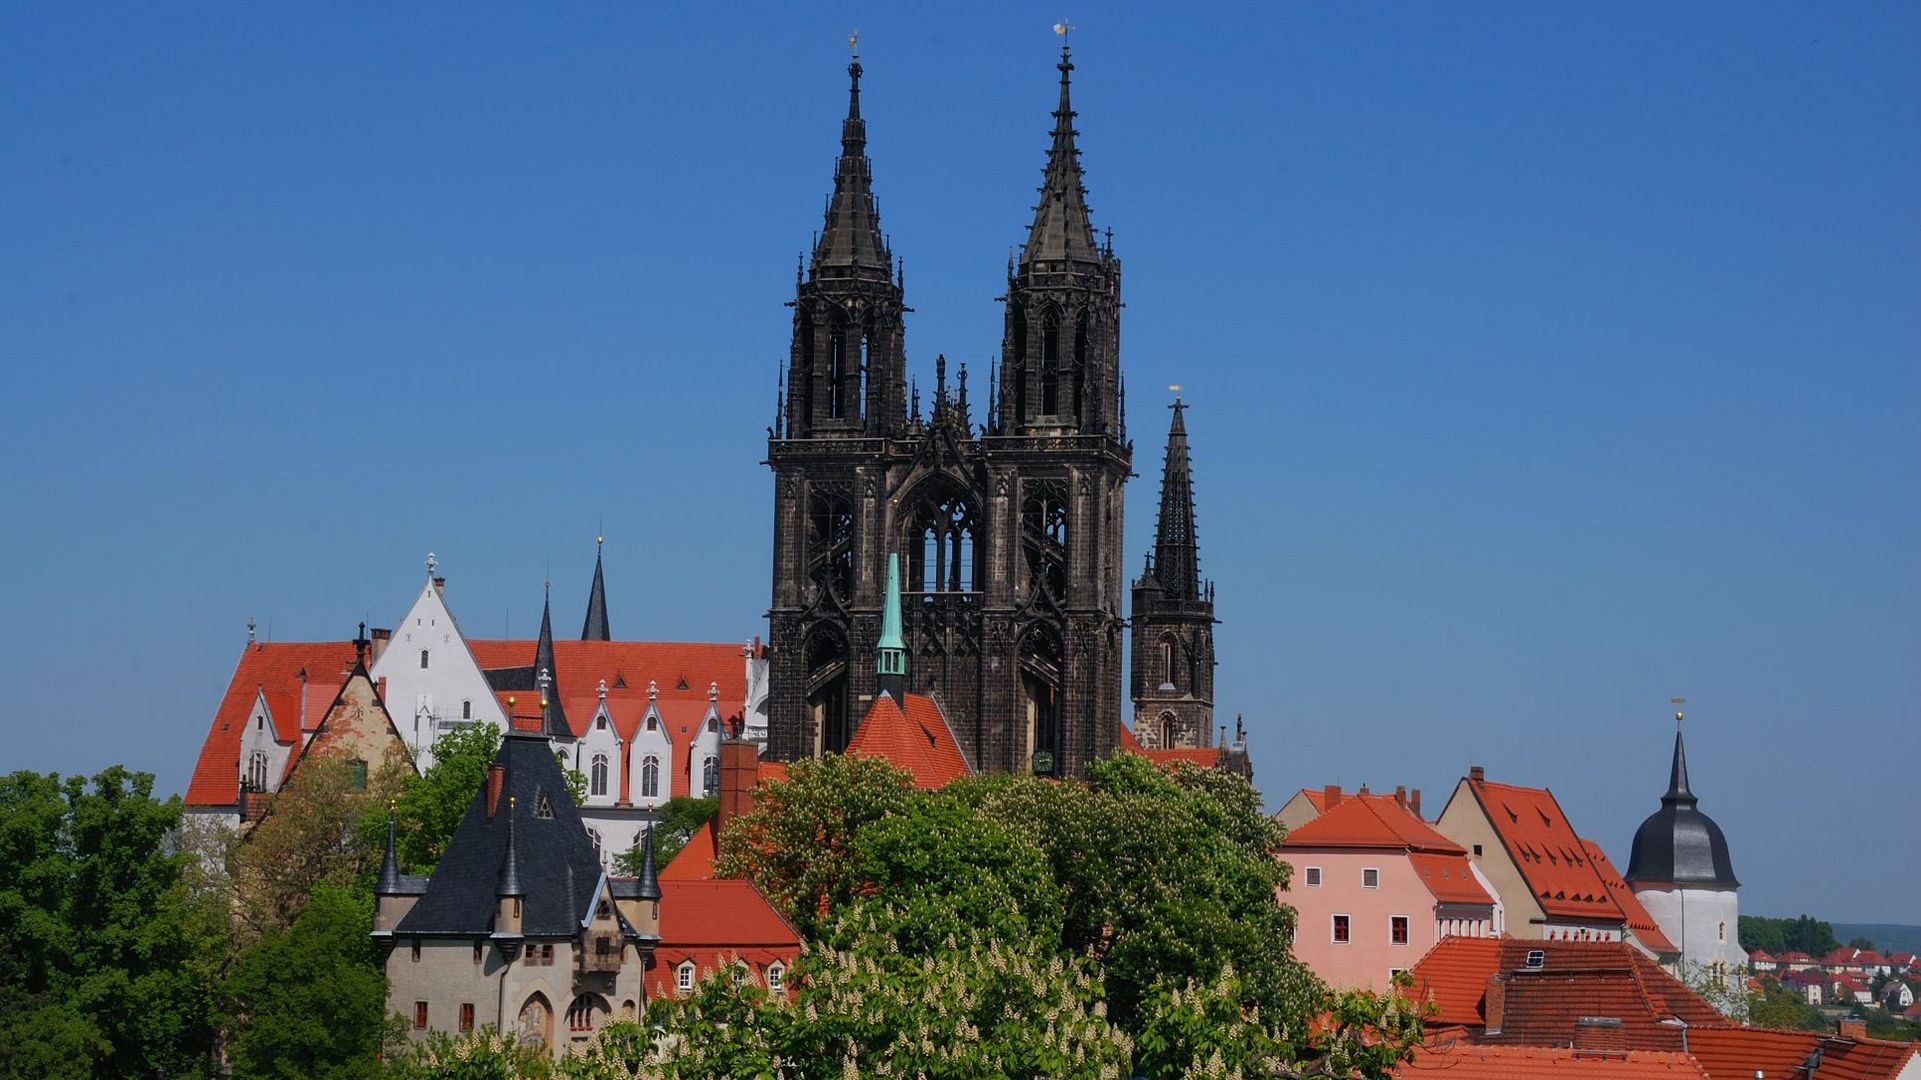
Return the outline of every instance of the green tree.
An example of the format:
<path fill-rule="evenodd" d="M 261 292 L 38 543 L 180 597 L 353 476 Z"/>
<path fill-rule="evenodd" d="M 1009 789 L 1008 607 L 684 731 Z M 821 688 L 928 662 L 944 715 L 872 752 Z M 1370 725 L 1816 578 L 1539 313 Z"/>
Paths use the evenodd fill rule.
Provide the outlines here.
<path fill-rule="evenodd" d="M 433 745 L 433 763 L 422 775 L 405 777 L 395 806 L 397 858 L 404 873 L 431 873 L 484 780 L 499 748 L 500 732 L 490 724 L 477 723 L 456 727 L 440 737 Z M 361 845 L 377 852 L 384 850 L 387 808 L 370 804 L 359 825 Z"/>
<path fill-rule="evenodd" d="M 19 771 L 0 779 L 0 1017 L 0 1074 L 25 1076 L 191 1075 L 204 1067 L 211 1038 L 212 997 L 206 971 L 220 944 L 182 880 L 186 856 L 172 850 L 168 841 L 182 819 L 180 800 L 152 798 L 153 777 L 114 766 L 89 780 Z"/>
<path fill-rule="evenodd" d="M 658 819 L 653 826 L 656 868 L 664 868 L 682 850 L 696 832 L 707 825 L 718 810 L 718 797 L 674 796 L 661 807 Z M 638 874 L 643 860 L 643 850 L 638 839 L 634 848 L 615 857 L 615 872 L 625 874 Z"/>
<path fill-rule="evenodd" d="M 1847 943 L 1847 947 L 1864 950 L 1878 950 L 1878 947 L 1872 939 L 1862 936 L 1858 936 L 1850 939 Z"/>
<path fill-rule="evenodd" d="M 273 929 L 241 954 L 225 987 L 232 1028 L 231 1055 L 237 1074 L 246 1077 L 314 1077 L 347 1079 L 377 1073 L 384 1046 L 400 1036 L 386 1010 L 387 982 L 372 938 L 372 898 L 363 891 L 323 884 L 316 888 L 288 929 Z"/>
<path fill-rule="evenodd" d="M 384 832 L 364 828 L 366 819 L 383 820 L 388 803 L 401 789 L 411 770 L 401 762 L 362 782 L 347 760 L 322 756 L 303 759 L 287 784 L 275 795 L 267 815 L 250 831 L 236 839 L 228 858 L 243 946 L 265 931 L 289 927 L 313 891 L 325 885 L 342 886 L 377 870 L 384 846 Z"/>

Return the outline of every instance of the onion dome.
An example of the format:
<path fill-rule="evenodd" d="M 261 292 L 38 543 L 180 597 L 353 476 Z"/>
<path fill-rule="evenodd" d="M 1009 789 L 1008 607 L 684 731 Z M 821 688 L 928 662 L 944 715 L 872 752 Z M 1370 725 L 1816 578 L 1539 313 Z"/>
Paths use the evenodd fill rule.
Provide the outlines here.
<path fill-rule="evenodd" d="M 1677 714 L 1677 729 L 1669 790 L 1661 799 L 1661 808 L 1644 820 L 1635 833 L 1625 880 L 1631 884 L 1670 884 L 1732 890 L 1740 886 L 1732 870 L 1728 844 L 1720 827 L 1697 808 L 1697 799 L 1690 790 L 1682 735 L 1678 727 L 1681 716 Z"/>

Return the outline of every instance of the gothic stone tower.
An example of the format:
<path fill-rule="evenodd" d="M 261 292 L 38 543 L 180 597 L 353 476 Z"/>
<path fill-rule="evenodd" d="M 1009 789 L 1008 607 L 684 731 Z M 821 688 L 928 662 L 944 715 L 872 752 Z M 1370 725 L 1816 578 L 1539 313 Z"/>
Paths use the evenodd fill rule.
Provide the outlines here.
<path fill-rule="evenodd" d="M 1134 731 L 1144 746 L 1162 748 L 1213 746 L 1214 596 L 1212 584 L 1200 581 L 1189 450 L 1183 417 L 1185 405 L 1176 398 L 1167 444 L 1155 549 L 1132 593 L 1131 692 L 1135 704 Z"/>
<path fill-rule="evenodd" d="M 775 494 L 769 754 L 784 760 L 841 750 L 875 692 L 887 555 L 900 553 L 907 689 L 937 697 L 973 765 L 980 770 L 1071 773 L 1116 748 L 1120 713 L 1122 487 L 1130 471 L 1118 363 L 1119 261 L 1096 242 L 1086 206 L 1069 100 L 1070 60 L 1063 49 L 1059 105 L 1040 200 L 1022 254 L 1008 269 L 1003 355 L 983 426 L 973 422 L 964 367 L 951 391 L 941 358 L 929 416 L 905 395 L 902 276 L 878 224 L 859 108 L 860 62 L 851 65 L 852 90 L 826 223 L 797 291 L 785 394 L 769 447 Z"/>

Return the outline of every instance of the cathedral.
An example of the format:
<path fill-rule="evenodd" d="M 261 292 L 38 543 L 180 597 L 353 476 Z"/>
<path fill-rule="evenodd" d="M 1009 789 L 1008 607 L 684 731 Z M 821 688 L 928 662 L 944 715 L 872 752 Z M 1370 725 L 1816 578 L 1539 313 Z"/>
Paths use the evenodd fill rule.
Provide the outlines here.
<path fill-rule="evenodd" d="M 1119 354 L 1121 260 L 1090 222 L 1070 97 L 1071 57 L 1064 46 L 1052 136 L 1037 207 L 1018 254 L 1005 269 L 1003 339 L 984 396 L 941 357 L 926 409 L 906 377 L 903 275 L 879 223 L 860 101 L 861 63 L 850 64 L 849 104 L 823 227 L 795 287 L 790 353 L 767 458 L 775 476 L 767 753 L 780 761 L 842 751 L 881 686 L 877 668 L 888 557 L 899 555 L 907 690 L 935 698 L 974 770 L 1070 775 L 1122 745 L 1123 491 L 1133 467 Z M 1213 589 L 1199 579 L 1185 429 L 1176 401 L 1169 437 L 1156 550 L 1133 590 L 1133 694 L 1140 742 L 1151 747 L 1212 747 Z"/>

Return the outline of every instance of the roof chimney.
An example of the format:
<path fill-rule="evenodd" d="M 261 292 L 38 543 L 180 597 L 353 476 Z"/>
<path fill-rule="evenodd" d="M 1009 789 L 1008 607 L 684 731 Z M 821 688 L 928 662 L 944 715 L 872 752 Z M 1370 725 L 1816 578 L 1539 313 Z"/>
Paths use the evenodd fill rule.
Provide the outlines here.
<path fill-rule="evenodd" d="M 505 764 L 497 761 L 490 765 L 486 780 L 486 813 L 490 821 L 495 814 L 504 783 Z"/>
<path fill-rule="evenodd" d="M 1397 785 L 1394 791 L 1394 799 L 1398 807 L 1407 809 L 1406 788 L 1404 785 Z"/>
<path fill-rule="evenodd" d="M 1484 1033 L 1489 1034 L 1499 1034 L 1504 1017 L 1507 981 L 1502 975 L 1489 976 L 1485 989 L 1483 1015 L 1484 1013 Z"/>
<path fill-rule="evenodd" d="M 754 742 L 737 738 L 724 738 L 720 747 L 718 803 L 713 821 L 716 839 L 731 820 L 754 810 L 754 790 L 758 780 L 758 746 Z"/>
<path fill-rule="evenodd" d="M 1419 788 L 1413 788 L 1410 793 L 1408 803 L 1408 808 L 1413 815 L 1418 818 L 1422 818 L 1421 803 L 1421 793 Z"/>
<path fill-rule="evenodd" d="M 376 628 L 369 632 L 370 644 L 368 663 L 370 667 L 377 664 L 386 649 L 391 642 L 393 631 L 387 628 Z"/>
<path fill-rule="evenodd" d="M 1862 1039 L 1868 1038 L 1865 1019 L 1859 1016 L 1848 1016 L 1837 1020 L 1837 1033 L 1841 1038 Z"/>
<path fill-rule="evenodd" d="M 443 597 L 447 580 L 444 576 L 437 576 L 433 578 L 433 585 L 437 594 Z"/>
<path fill-rule="evenodd" d="M 1326 785 L 1323 790 L 1323 813 L 1339 805 L 1342 799 L 1342 788 L 1338 785 Z"/>
<path fill-rule="evenodd" d="M 1477 783 L 1485 781 L 1485 770 L 1483 766 L 1479 765 L 1474 765 L 1470 766 L 1469 779 Z"/>

